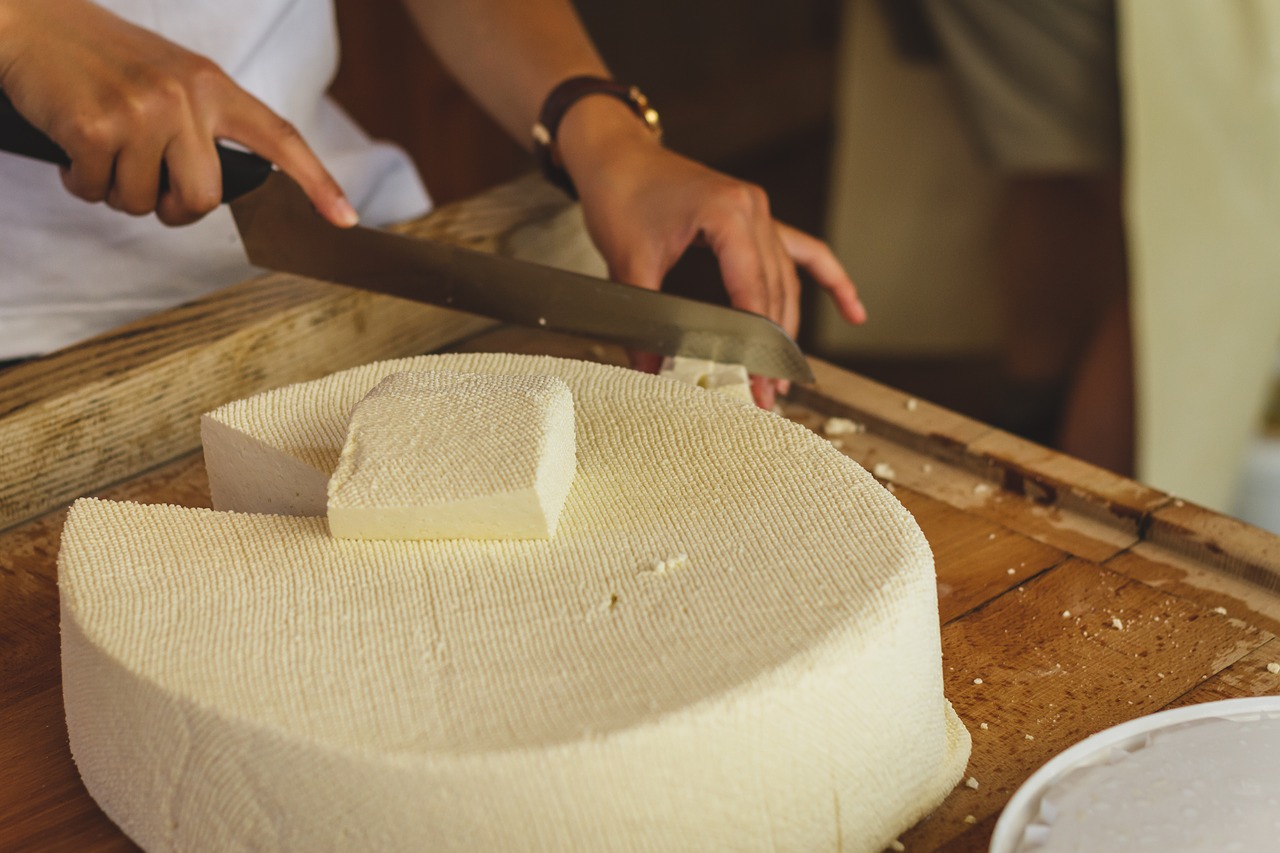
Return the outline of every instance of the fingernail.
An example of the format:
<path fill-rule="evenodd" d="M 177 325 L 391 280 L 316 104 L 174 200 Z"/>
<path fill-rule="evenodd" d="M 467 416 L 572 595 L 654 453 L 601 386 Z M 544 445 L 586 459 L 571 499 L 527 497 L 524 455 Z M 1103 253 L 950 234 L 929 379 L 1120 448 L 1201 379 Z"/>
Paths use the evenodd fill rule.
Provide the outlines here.
<path fill-rule="evenodd" d="M 338 224 L 343 227 L 351 227 L 359 223 L 359 216 L 357 212 L 347 199 L 344 197 L 339 199 L 335 205 L 334 213 Z"/>

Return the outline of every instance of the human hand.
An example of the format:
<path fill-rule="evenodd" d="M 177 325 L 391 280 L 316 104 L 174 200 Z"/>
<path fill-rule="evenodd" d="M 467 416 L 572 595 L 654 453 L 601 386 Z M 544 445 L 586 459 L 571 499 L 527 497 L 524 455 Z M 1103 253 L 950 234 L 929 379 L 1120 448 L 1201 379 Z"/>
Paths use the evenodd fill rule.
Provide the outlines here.
<path fill-rule="evenodd" d="M 218 206 L 221 198 L 221 176 L 214 139 L 237 141 L 275 164 L 299 183 L 319 212 L 336 225 L 355 225 L 357 216 L 338 185 L 289 123 L 235 84 L 215 63 L 124 20 L 87 0 L 0 0 L 0 86 L 18 111 L 63 148 L 73 163 L 62 175 L 64 185 L 73 195 L 134 215 L 154 214 L 168 226 L 194 222 Z M 168 188 L 160 193 L 161 164 L 168 169 Z"/>
<path fill-rule="evenodd" d="M 586 98 L 566 113 L 558 134 L 559 151 L 581 197 L 588 231 L 608 263 L 611 278 L 650 289 L 659 289 L 664 276 L 691 245 L 702 241 L 714 251 L 732 305 L 767 316 L 794 338 L 800 321 L 800 285 L 796 266 L 803 267 L 833 296 L 842 315 L 851 323 L 863 323 L 867 316 L 852 282 L 825 243 L 773 219 L 763 190 L 722 174 L 661 147 L 625 106 L 609 98 Z M 786 391 L 786 384 L 753 377 L 753 392 L 759 405 L 771 408 L 776 390 Z M 650 367 L 647 359 L 639 359 L 637 366 Z"/>

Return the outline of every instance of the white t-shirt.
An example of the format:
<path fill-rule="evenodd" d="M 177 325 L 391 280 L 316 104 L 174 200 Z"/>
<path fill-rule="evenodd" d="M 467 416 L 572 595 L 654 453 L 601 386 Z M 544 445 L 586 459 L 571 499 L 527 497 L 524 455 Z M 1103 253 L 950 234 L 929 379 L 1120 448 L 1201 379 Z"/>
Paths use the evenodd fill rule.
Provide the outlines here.
<path fill-rule="evenodd" d="M 57 167 L 0 152 L 0 360 L 37 354 L 61 347 L 133 319 L 186 301 L 252 275 L 228 209 L 222 207 L 192 226 L 168 228 L 152 217 L 136 218 L 73 197 L 62 187 Z M 294 124 L 346 192 L 365 224 L 378 225 L 423 214 L 431 203 L 408 157 L 396 147 L 372 142 L 325 94 L 336 70 L 339 50 L 331 0 L 101 0 L 99 5 L 215 61 L 244 88 Z"/>

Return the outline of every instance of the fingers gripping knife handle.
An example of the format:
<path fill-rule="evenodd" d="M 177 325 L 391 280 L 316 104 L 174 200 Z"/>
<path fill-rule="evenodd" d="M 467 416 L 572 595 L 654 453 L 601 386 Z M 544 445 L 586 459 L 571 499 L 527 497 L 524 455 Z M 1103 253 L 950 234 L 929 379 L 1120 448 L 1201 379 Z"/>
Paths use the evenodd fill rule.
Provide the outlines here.
<path fill-rule="evenodd" d="M 0 91 L 0 150 L 55 164 L 66 168 L 72 164 L 66 152 L 19 113 L 4 93 Z M 222 172 L 222 202 L 227 203 L 260 186 L 272 170 L 271 163 L 255 155 L 218 144 L 216 148 Z M 160 191 L 162 195 L 168 188 L 167 168 L 162 164 L 161 168 Z"/>

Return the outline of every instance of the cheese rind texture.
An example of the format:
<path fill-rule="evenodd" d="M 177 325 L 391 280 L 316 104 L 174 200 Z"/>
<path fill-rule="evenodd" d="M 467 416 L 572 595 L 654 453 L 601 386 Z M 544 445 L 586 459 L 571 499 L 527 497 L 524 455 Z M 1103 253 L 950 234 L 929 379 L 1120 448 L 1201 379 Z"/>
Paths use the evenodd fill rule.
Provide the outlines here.
<path fill-rule="evenodd" d="M 148 850 L 260 847 L 291 850 L 383 849 L 488 850 L 879 850 L 941 802 L 963 772 L 971 741 L 943 695 L 936 589 L 929 547 L 909 514 L 862 469 L 798 424 L 698 389 L 623 369 L 548 358 L 481 354 L 425 357 L 372 365 L 241 402 L 218 416 L 228 429 L 245 429 L 239 446 L 314 467 L 336 464 L 349 409 L 385 375 L 404 370 L 560 376 L 574 396 L 577 474 L 553 540 L 350 541 L 331 538 L 325 520 L 81 500 L 68 515 L 59 560 L 65 701 L 72 751 L 88 789 L 113 819 Z M 281 410 L 309 426 L 302 438 L 253 413 Z M 210 469 L 235 458 L 211 453 Z"/>
<path fill-rule="evenodd" d="M 394 373 L 381 381 L 353 408 L 339 463 L 327 486 L 327 515 L 331 533 L 338 538 L 369 539 L 543 539 L 552 537 L 575 473 L 573 396 L 563 380 L 552 376 L 463 374 L 447 371 Z"/>

